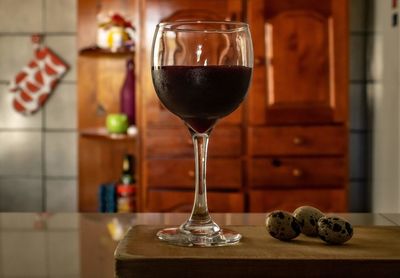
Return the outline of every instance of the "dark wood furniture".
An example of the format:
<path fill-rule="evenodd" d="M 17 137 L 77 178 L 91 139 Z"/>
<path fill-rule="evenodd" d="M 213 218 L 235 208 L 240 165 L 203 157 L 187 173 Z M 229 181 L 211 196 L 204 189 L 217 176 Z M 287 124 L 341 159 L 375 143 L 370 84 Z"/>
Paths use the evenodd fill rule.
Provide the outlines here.
<path fill-rule="evenodd" d="M 248 4 L 248 19 L 254 40 L 255 64 L 253 82 L 246 107 L 247 159 L 247 182 L 249 197 L 249 211 L 266 211 L 277 208 L 291 210 L 301 205 L 308 204 L 316 206 L 325 211 L 345 211 L 347 207 L 348 173 L 348 7 L 346 0 L 315 1 L 311 0 L 292 1 L 288 0 L 268 0 L 264 1 L 250 0 Z"/>
<path fill-rule="evenodd" d="M 150 62 L 151 46 L 155 23 L 166 20 L 189 19 L 217 19 L 222 20 L 226 19 L 243 20 L 243 3 L 239 0 L 203 1 L 171 0 L 146 0 L 144 4 L 144 10 L 141 20 L 141 63 L 143 71 L 140 77 L 142 86 L 142 100 L 141 153 L 142 198 L 144 211 L 190 211 L 193 203 L 194 181 L 194 166 L 192 141 L 189 133 L 183 122 L 173 115 L 161 105 L 154 91 L 151 79 Z M 243 128 L 243 107 L 239 109 L 220 123 L 211 136 L 209 153 L 208 176 L 208 196 L 211 211 L 228 211 L 237 212 L 244 211 L 243 160 Z"/>
<path fill-rule="evenodd" d="M 156 24 L 163 20 L 190 19 L 229 19 L 249 22 L 253 38 L 255 61 L 253 80 L 247 99 L 239 109 L 218 123 L 211 136 L 209 154 L 208 175 L 209 203 L 211 211 L 230 212 L 250 211 L 261 212 L 277 209 L 291 210 L 303 204 L 314 205 L 325 211 L 347 211 L 348 169 L 348 0 L 300 0 L 296 1 L 284 0 L 206 0 L 202 1 L 188 0 L 114 0 L 100 1 L 103 8 L 124 9 L 133 15 L 138 33 L 135 57 L 137 73 L 137 103 L 139 135 L 137 140 L 114 141 L 94 140 L 81 135 L 80 140 L 80 210 L 94 210 L 93 199 L 98 183 L 120 174 L 113 166 L 125 150 L 136 154 L 138 159 L 139 211 L 190 211 L 193 202 L 194 180 L 193 148 L 189 133 L 181 121 L 160 105 L 152 84 L 150 59 L 152 39 Z M 113 111 L 117 106 L 119 85 L 125 72 L 121 55 L 114 56 L 84 54 L 79 57 L 79 129 L 98 127 L 104 125 L 104 117 L 97 115 L 96 95 L 106 98 L 107 111 Z M 79 46 L 84 47 L 92 42 L 89 38 L 94 32 L 96 8 L 95 1 L 79 1 Z"/>

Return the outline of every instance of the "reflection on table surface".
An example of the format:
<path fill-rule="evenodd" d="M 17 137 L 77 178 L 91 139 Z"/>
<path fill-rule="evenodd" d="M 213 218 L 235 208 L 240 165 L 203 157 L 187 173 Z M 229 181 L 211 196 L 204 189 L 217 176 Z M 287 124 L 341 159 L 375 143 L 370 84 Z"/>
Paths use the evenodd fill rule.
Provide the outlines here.
<path fill-rule="evenodd" d="M 51 277 L 114 277 L 114 259 L 113 254 L 118 242 L 129 227 L 133 225 L 180 225 L 189 214 L 183 213 L 169 213 L 165 214 L 155 213 L 123 214 L 86 214 L 70 213 L 66 214 L 36 213 L 0 213 L 0 277 Z M 336 214 L 347 219 L 354 225 L 400 225 L 400 214 Z M 212 214 L 214 220 L 221 225 L 264 225 L 265 214 Z"/>

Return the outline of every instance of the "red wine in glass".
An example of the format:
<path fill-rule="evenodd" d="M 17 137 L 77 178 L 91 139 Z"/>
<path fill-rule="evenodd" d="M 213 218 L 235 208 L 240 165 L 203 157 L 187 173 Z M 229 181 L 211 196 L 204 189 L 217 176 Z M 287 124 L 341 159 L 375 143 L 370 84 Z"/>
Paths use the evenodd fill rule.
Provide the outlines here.
<path fill-rule="evenodd" d="M 160 66 L 162 67 L 152 69 L 153 84 L 154 84 L 158 97 L 167 109 L 181 118 L 196 132 L 203 133 L 210 129 L 218 119 L 232 113 L 242 102 L 247 92 L 251 77 L 252 69 L 244 66 Z"/>

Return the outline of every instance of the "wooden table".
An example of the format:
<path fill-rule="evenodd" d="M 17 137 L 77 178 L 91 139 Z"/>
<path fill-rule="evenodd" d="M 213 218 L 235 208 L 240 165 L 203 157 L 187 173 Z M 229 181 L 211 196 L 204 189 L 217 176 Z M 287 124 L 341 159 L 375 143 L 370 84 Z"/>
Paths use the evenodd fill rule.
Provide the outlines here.
<path fill-rule="evenodd" d="M 157 225 L 161 226 L 180 225 L 186 218 L 188 214 L 160 214 L 156 213 L 142 214 L 80 214 L 76 213 L 64 214 L 10 213 L 0 213 L 0 277 L 101 277 L 115 277 L 115 267 L 114 252 L 122 234 L 117 231 L 125 232 L 131 225 Z M 339 214 L 339 216 L 346 217 L 354 226 L 400 226 L 400 214 Z M 222 226 L 232 225 L 241 226 L 259 226 L 264 224 L 265 214 L 212 214 L 215 221 Z M 280 242 L 274 240 L 274 244 L 279 244 Z M 220 272 L 219 277 L 224 276 Z"/>

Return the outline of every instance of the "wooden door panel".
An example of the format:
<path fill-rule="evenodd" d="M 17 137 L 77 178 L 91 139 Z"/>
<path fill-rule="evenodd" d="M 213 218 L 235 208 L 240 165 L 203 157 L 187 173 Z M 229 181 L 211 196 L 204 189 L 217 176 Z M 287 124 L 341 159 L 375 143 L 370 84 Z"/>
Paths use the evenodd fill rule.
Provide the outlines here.
<path fill-rule="evenodd" d="M 295 119 L 307 121 L 309 114 L 317 114 L 320 120 L 331 121 L 335 102 L 330 76 L 333 74 L 330 67 L 332 56 L 332 42 L 330 41 L 332 29 L 329 18 L 325 18 L 317 13 L 310 11 L 290 11 L 281 13 L 274 17 L 267 20 L 265 24 L 266 55 L 267 118 L 268 122 L 276 122 L 289 121 L 297 111 Z"/>
<path fill-rule="evenodd" d="M 257 34 L 254 40 L 255 64 L 253 84 L 250 91 L 248 115 L 250 124 L 268 124 L 272 125 L 285 124 L 341 123 L 347 121 L 347 65 L 347 47 L 348 43 L 347 32 L 347 0 L 316 1 L 312 0 L 293 1 L 285 0 L 255 1 L 249 0 L 249 20 L 252 33 Z"/>

